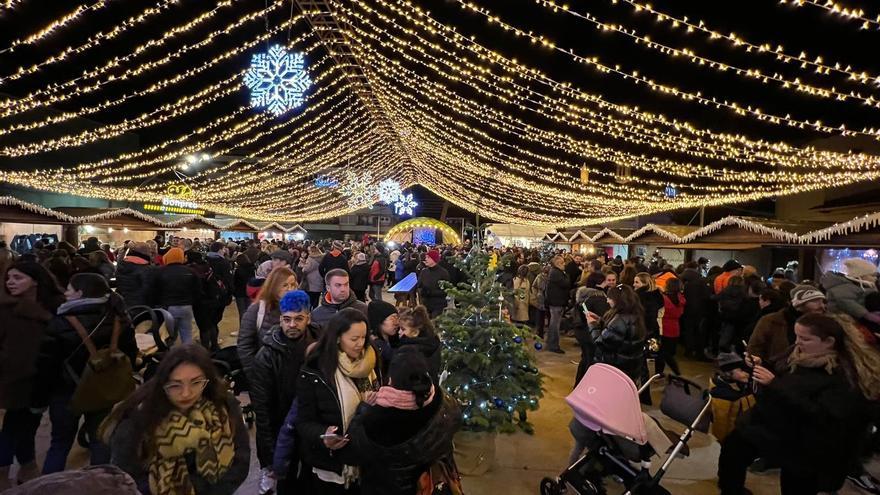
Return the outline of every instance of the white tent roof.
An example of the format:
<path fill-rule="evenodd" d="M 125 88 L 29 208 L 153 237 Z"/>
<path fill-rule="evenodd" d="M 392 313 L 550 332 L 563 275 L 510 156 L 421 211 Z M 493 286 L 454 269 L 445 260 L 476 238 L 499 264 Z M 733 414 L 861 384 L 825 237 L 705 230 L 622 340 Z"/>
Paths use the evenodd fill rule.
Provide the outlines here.
<path fill-rule="evenodd" d="M 486 230 L 498 236 L 505 237 L 520 237 L 542 239 L 548 232 L 548 230 L 544 228 L 527 225 L 509 224 L 486 224 Z M 555 233 L 554 229 L 551 233 Z"/>

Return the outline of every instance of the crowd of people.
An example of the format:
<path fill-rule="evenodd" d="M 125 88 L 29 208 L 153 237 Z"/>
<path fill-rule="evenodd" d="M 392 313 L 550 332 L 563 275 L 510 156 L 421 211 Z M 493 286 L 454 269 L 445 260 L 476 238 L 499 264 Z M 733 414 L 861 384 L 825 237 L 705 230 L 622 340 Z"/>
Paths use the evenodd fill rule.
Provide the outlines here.
<path fill-rule="evenodd" d="M 255 420 L 260 493 L 424 494 L 437 462 L 453 474 L 452 436 L 461 424 L 457 404 L 442 388 L 442 336 L 432 321 L 451 303 L 444 285 L 467 281 L 455 262 L 466 257 L 470 247 L 397 245 L 377 242 L 200 241 L 175 237 L 127 243 L 115 252 L 91 237 L 80 249 L 63 242 L 46 246 L 38 241 L 31 253 L 14 253 L 0 244 L 0 268 L 5 278 L 0 303 L 0 407 L 5 410 L 0 438 L 0 491 L 10 485 L 10 466 L 18 462 L 16 483 L 62 471 L 78 432 L 89 449 L 91 465 L 112 464 L 127 472 L 142 493 L 233 493 L 249 474 L 250 442 L 241 407 L 212 360 L 212 354 L 233 343 L 247 382 Z M 722 494 L 745 493 L 745 470 L 754 463 L 780 467 L 783 494 L 837 490 L 848 476 L 866 486 L 873 481 L 859 466 L 866 454 L 880 396 L 880 297 L 876 266 L 862 259 L 846 259 L 844 272 L 827 272 L 819 281 L 795 280 L 795 271 L 778 271 L 766 277 L 732 259 L 716 267 L 703 258 L 673 267 L 660 257 L 623 259 L 535 249 L 489 247 L 490 265 L 508 291 L 502 314 L 514 324 L 531 327 L 549 352 L 563 354 L 562 336 L 572 335 L 581 351 L 575 384 L 595 362 L 613 365 L 639 384 L 647 380 L 651 360 L 657 373 L 682 373 L 680 359 L 711 362 L 742 355 L 741 367 L 728 374 L 756 391 L 756 404 L 723 440 L 718 473 Z M 124 361 L 136 371 L 141 365 L 130 314 L 138 306 L 167 310 L 179 338 L 147 379 L 119 403 L 82 407 L 86 377 Z M 36 466 L 35 435 L 45 411 L 51 421 L 51 442 L 42 467 Z M 233 342 L 223 342 L 218 331 L 224 316 L 239 319 Z M 413 289 L 394 291 L 393 304 L 383 299 L 384 291 L 410 276 Z M 650 390 L 640 398 L 650 404 Z"/>

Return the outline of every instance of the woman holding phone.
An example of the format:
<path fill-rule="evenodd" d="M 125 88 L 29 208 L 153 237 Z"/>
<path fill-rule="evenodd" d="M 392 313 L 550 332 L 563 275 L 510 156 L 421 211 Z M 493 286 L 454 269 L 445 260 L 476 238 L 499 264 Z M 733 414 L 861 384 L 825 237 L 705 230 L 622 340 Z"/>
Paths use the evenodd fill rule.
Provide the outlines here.
<path fill-rule="evenodd" d="M 380 356 L 367 338 L 367 321 L 362 312 L 347 307 L 334 315 L 327 324 L 318 342 L 310 346 L 297 383 L 298 414 L 295 424 L 303 463 L 312 467 L 312 494 L 356 494 L 359 475 L 355 462 L 347 448 L 349 441 L 347 430 L 361 401 L 371 401 L 382 382 Z"/>
<path fill-rule="evenodd" d="M 644 342 L 646 333 L 644 323 L 644 314 L 637 294 L 630 286 L 619 285 L 608 290 L 607 299 L 610 309 L 602 317 L 592 312 L 586 313 L 587 320 L 595 346 L 595 361 L 611 365 L 623 371 L 636 383 L 640 378 L 644 356 Z"/>

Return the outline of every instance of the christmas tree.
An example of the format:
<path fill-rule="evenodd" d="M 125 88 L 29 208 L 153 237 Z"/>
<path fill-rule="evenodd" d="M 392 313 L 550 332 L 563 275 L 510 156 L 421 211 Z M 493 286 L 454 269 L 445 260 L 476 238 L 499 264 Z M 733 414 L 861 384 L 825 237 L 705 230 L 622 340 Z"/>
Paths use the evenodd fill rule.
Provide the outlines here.
<path fill-rule="evenodd" d="M 446 368 L 443 384 L 446 391 L 458 399 L 462 406 L 465 429 L 473 431 L 512 433 L 518 428 L 530 433 L 534 430 L 527 420 L 527 411 L 538 409 L 538 400 L 542 395 L 542 376 L 538 371 L 528 343 L 534 336 L 529 328 L 513 325 L 502 313 L 506 299 L 511 293 L 495 280 L 495 270 L 488 269 L 489 256 L 474 247 L 465 259 L 455 263 L 467 279 L 456 287 L 446 281 L 444 288 L 455 301 L 455 308 L 449 308 L 434 322 L 442 334 L 444 345 L 442 355 Z M 542 344 L 536 341 L 533 346 L 540 351 Z"/>

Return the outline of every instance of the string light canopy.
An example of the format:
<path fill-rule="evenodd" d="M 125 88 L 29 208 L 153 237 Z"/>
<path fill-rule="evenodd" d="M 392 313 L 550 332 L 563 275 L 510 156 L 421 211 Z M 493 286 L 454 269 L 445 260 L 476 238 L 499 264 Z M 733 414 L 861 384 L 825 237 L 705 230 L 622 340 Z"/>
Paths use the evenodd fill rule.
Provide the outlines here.
<path fill-rule="evenodd" d="M 0 118 L 0 180 L 25 187 L 121 201 L 161 202 L 164 191 L 181 180 L 181 157 L 210 155 L 213 159 L 187 164 L 185 179 L 194 203 L 208 211 L 265 222 L 301 222 L 336 216 L 382 201 L 409 216 L 418 204 L 403 190 L 417 183 L 451 202 L 501 222 L 561 227 L 592 224 L 676 209 L 752 201 L 880 178 L 880 158 L 868 150 L 880 148 L 880 66 L 870 58 L 839 47 L 867 45 L 879 34 L 880 20 L 860 7 L 821 1 L 784 1 L 747 15 L 796 24 L 796 28 L 763 30 L 716 8 L 615 0 L 572 6 L 549 0 L 529 0 L 500 4 L 483 0 L 457 0 L 440 6 L 417 0 L 270 0 L 266 2 L 157 0 L 136 6 L 104 0 L 90 0 L 44 9 L 26 1 L 7 2 L 0 26 L 0 95 Z M 849 140 L 830 151 L 808 143 L 827 137 Z M 138 147 L 121 144 L 133 133 L 140 139 Z M 804 37 L 815 28 L 827 35 Z"/>

